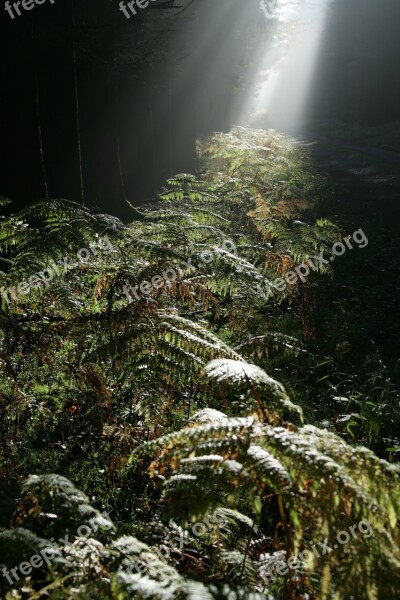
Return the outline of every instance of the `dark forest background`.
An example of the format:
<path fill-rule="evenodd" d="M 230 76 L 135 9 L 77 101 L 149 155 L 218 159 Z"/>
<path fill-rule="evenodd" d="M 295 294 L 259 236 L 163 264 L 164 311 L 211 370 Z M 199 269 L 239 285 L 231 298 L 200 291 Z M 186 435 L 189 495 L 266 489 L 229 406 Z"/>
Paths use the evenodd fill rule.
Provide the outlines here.
<path fill-rule="evenodd" d="M 258 0 L 158 0 L 129 20 L 120 12 L 117 0 L 57 0 L 54 5 L 47 3 L 13 20 L 2 10 L 3 58 L 2 62 L 0 194 L 13 199 L 13 210 L 46 196 L 45 178 L 48 196 L 82 201 L 82 189 L 85 203 L 129 220 L 131 211 L 124 198 L 135 205 L 152 199 L 167 177 L 177 172 L 195 171 L 195 139 L 215 131 L 228 131 L 237 121 L 239 107 L 246 94 L 246 84 L 253 68 L 254 49 L 268 37 L 268 26 L 260 13 Z M 400 100 L 400 76 L 398 71 L 400 6 L 399 0 L 333 0 L 318 63 L 309 116 L 316 121 L 331 119 L 369 124 L 396 121 Z M 42 142 L 43 162 L 39 151 Z"/>

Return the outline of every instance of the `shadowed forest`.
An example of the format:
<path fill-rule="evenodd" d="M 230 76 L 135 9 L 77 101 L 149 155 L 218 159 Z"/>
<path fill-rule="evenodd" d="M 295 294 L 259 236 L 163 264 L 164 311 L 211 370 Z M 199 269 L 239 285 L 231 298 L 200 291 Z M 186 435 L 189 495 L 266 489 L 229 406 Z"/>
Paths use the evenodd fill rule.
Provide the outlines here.
<path fill-rule="evenodd" d="M 399 594 L 400 433 L 399 350 L 400 43 L 398 33 L 400 6 L 397 0 L 142 0 L 128 3 L 115 0 L 26 0 L 5 3 L 1 26 L 5 55 L 2 62 L 0 191 L 0 598 L 7 600 L 123 600 L 133 598 L 153 600 L 395 600 Z"/>

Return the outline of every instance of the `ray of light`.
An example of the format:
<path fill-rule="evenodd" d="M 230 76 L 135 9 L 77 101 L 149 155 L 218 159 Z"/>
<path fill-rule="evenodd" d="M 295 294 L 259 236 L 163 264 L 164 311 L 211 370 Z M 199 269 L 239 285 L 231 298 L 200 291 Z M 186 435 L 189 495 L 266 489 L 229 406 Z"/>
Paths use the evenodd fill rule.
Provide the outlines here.
<path fill-rule="evenodd" d="M 275 21 L 276 34 L 273 43 L 268 44 L 258 58 L 258 64 L 255 77 L 249 88 L 248 98 L 241 116 L 241 121 L 248 122 L 249 115 L 256 120 L 263 114 L 263 125 L 291 133 L 301 129 L 307 107 L 307 103 L 314 74 L 328 7 L 332 0 L 276 0 L 275 11 L 271 16 Z"/>

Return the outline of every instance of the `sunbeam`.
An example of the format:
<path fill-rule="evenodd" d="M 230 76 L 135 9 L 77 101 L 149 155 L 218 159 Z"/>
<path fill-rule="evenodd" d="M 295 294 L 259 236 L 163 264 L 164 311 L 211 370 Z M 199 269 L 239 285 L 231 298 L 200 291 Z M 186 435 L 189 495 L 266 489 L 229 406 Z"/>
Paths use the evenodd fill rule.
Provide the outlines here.
<path fill-rule="evenodd" d="M 264 17 L 275 29 L 274 41 L 265 44 L 263 50 L 259 52 L 254 78 L 249 87 L 248 95 L 240 120 L 244 122 L 262 120 L 263 125 L 291 133 L 301 130 L 306 116 L 306 108 L 317 60 L 328 7 L 332 0 L 305 0 L 301 2 L 294 0 L 276 0 L 271 11 L 267 13 L 263 1 L 260 7 Z"/>

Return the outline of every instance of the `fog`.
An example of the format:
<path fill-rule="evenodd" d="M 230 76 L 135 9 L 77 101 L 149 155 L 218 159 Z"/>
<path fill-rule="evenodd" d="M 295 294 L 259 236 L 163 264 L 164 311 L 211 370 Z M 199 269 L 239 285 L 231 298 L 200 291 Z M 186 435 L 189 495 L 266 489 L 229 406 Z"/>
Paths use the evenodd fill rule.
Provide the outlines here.
<path fill-rule="evenodd" d="M 400 99 L 399 73 L 396 62 L 400 53 L 397 29 L 400 13 L 398 0 L 341 0 L 279 1 L 271 18 L 267 18 L 258 0 L 202 0 L 162 3 L 157 1 L 128 21 L 112 2 L 101 0 L 94 11 L 89 0 L 74 4 L 57 2 L 3 23 L 2 39 L 8 55 L 2 64 L 3 87 L 1 116 L 3 137 L 8 142 L 2 146 L 2 193 L 20 206 L 44 196 L 43 157 L 50 197 L 66 197 L 82 202 L 80 170 L 82 174 L 84 201 L 127 218 L 131 212 L 124 198 L 135 204 L 152 200 L 170 174 L 196 170 L 195 140 L 216 131 L 228 131 L 233 124 L 251 123 L 293 133 L 302 132 L 325 120 L 373 123 L 395 120 Z M 43 156 L 39 153 L 42 136 Z"/>

